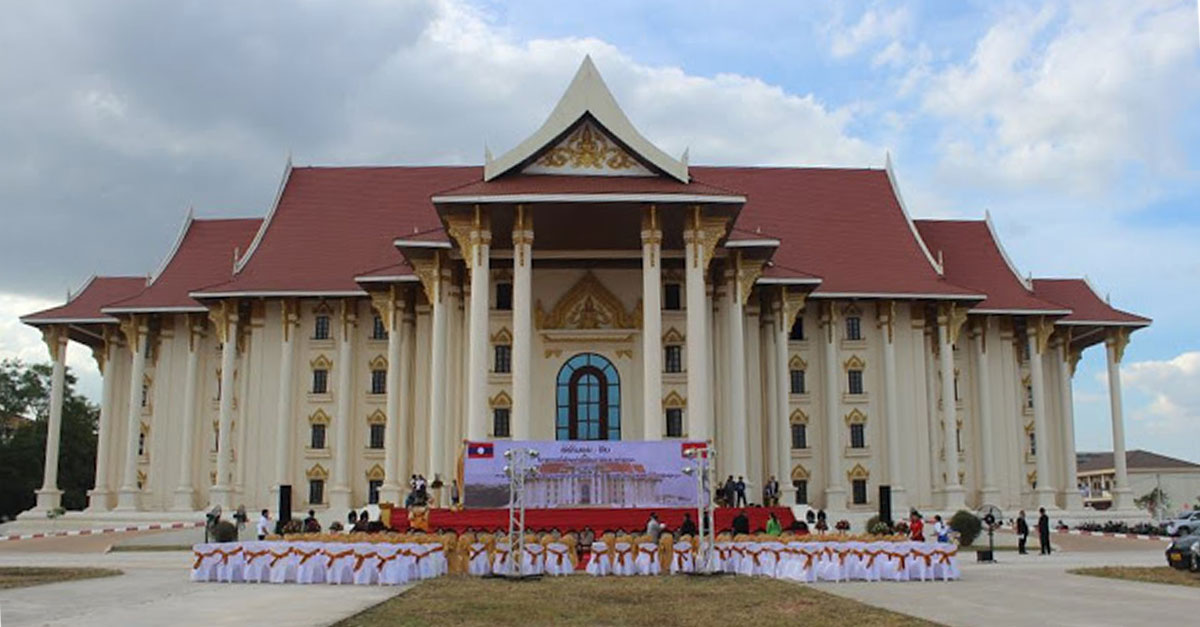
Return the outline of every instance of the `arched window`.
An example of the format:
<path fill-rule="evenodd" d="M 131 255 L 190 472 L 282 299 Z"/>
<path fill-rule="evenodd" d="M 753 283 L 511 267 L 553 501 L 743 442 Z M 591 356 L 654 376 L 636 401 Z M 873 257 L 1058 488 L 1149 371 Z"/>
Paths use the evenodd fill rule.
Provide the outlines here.
<path fill-rule="evenodd" d="M 620 385 L 618 371 L 608 359 L 593 353 L 582 353 L 572 357 L 563 365 L 558 374 L 556 395 L 557 405 L 556 435 L 558 440 L 620 440 Z"/>

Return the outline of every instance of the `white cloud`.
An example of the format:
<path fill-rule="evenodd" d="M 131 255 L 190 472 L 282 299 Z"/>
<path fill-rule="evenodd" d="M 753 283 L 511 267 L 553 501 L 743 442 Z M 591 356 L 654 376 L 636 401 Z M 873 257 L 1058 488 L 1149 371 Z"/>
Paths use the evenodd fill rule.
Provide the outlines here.
<path fill-rule="evenodd" d="M 0 292 L 0 359 L 16 358 L 28 363 L 44 363 L 50 361 L 47 349 L 38 330 L 20 322 L 18 317 L 62 304 L 48 300 Z M 89 348 L 78 343 L 69 343 L 67 351 L 67 365 L 78 378 L 77 391 L 87 396 L 94 402 L 98 403 L 100 399 L 101 379 L 98 368 Z"/>
<path fill-rule="evenodd" d="M 1181 153 L 1175 121 L 1197 98 L 1195 2 L 1179 0 L 1132 2 L 1121 0 L 1077 0 L 1045 6 L 1038 11 L 1019 10 L 1004 17 L 979 40 L 969 61 L 951 66 L 933 76 L 925 86 L 924 109 L 946 123 L 941 136 L 942 166 L 952 175 L 973 182 L 1044 184 L 1092 195 L 1112 188 L 1134 166 L 1166 175 L 1180 175 Z"/>
<path fill-rule="evenodd" d="M 1134 362 L 1122 367 L 1122 380 L 1129 388 L 1144 393 L 1150 401 L 1144 405 L 1132 408 L 1130 415 L 1135 424 L 1150 435 L 1168 438 L 1189 438 L 1194 451 L 1192 457 L 1200 453 L 1197 439 L 1200 435 L 1200 351 L 1188 351 L 1168 360 Z"/>
<path fill-rule="evenodd" d="M 837 25 L 831 31 L 831 54 L 838 58 L 848 57 L 880 41 L 893 41 L 903 33 L 910 23 L 910 15 L 906 7 L 900 7 L 890 10 L 873 7 L 863 13 L 857 22 L 851 26 Z"/>

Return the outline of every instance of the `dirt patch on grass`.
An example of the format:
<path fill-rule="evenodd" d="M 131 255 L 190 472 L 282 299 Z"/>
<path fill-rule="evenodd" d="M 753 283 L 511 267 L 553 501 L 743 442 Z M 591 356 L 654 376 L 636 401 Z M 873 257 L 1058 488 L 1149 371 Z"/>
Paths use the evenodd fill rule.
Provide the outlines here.
<path fill-rule="evenodd" d="M 422 583 L 405 593 L 339 623 L 336 627 L 414 626 L 431 625 L 459 627 L 505 625 L 528 627 L 543 625 L 570 626 L 612 625 L 658 627 L 669 625 L 737 627 L 742 619 L 756 627 L 795 625 L 929 625 L 934 624 L 825 593 L 811 587 L 763 578 L 726 577 L 706 578 L 680 576 L 615 578 L 611 577 L 568 576 L 517 582 L 494 579 L 448 577 Z"/>
<path fill-rule="evenodd" d="M 1083 568 L 1067 571 L 1073 574 L 1151 583 L 1169 584 L 1200 587 L 1200 574 L 1193 573 L 1164 566 L 1159 567 L 1103 567 Z"/>
<path fill-rule="evenodd" d="M 39 567 L 0 567 L 0 589 L 9 589 L 48 584 L 74 580 L 113 576 L 123 574 L 119 570 L 96 568 L 61 568 Z"/>

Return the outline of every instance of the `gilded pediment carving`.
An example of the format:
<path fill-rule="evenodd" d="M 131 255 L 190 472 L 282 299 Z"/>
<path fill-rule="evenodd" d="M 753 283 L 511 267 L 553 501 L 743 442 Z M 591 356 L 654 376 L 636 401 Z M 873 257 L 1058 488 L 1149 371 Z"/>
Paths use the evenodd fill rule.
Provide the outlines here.
<path fill-rule="evenodd" d="M 539 300 L 535 313 L 536 326 L 540 329 L 564 329 L 583 330 L 606 329 L 633 329 L 639 327 L 640 319 L 637 308 L 626 310 L 620 300 L 589 270 L 547 313 Z"/>

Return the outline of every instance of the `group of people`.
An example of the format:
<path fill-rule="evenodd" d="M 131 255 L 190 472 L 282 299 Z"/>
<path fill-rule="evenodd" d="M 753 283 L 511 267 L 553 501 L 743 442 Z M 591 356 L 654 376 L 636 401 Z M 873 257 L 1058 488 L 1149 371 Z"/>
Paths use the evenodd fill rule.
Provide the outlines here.
<path fill-rule="evenodd" d="M 1051 551 L 1050 531 L 1051 526 L 1049 517 L 1044 508 L 1039 508 L 1039 514 L 1037 525 L 1040 555 L 1049 555 Z M 1026 547 L 1030 529 L 1025 517 L 1025 510 L 1021 509 L 1015 522 L 1015 527 L 1018 538 L 1018 554 L 1027 554 Z"/>
<path fill-rule="evenodd" d="M 733 475 L 729 475 L 725 481 L 716 486 L 714 502 L 724 507 L 745 507 L 749 505 L 747 495 L 747 485 L 743 476 L 738 476 L 735 481 Z M 762 506 L 773 507 L 779 505 L 780 490 L 779 483 L 773 475 L 763 484 L 762 495 Z"/>

